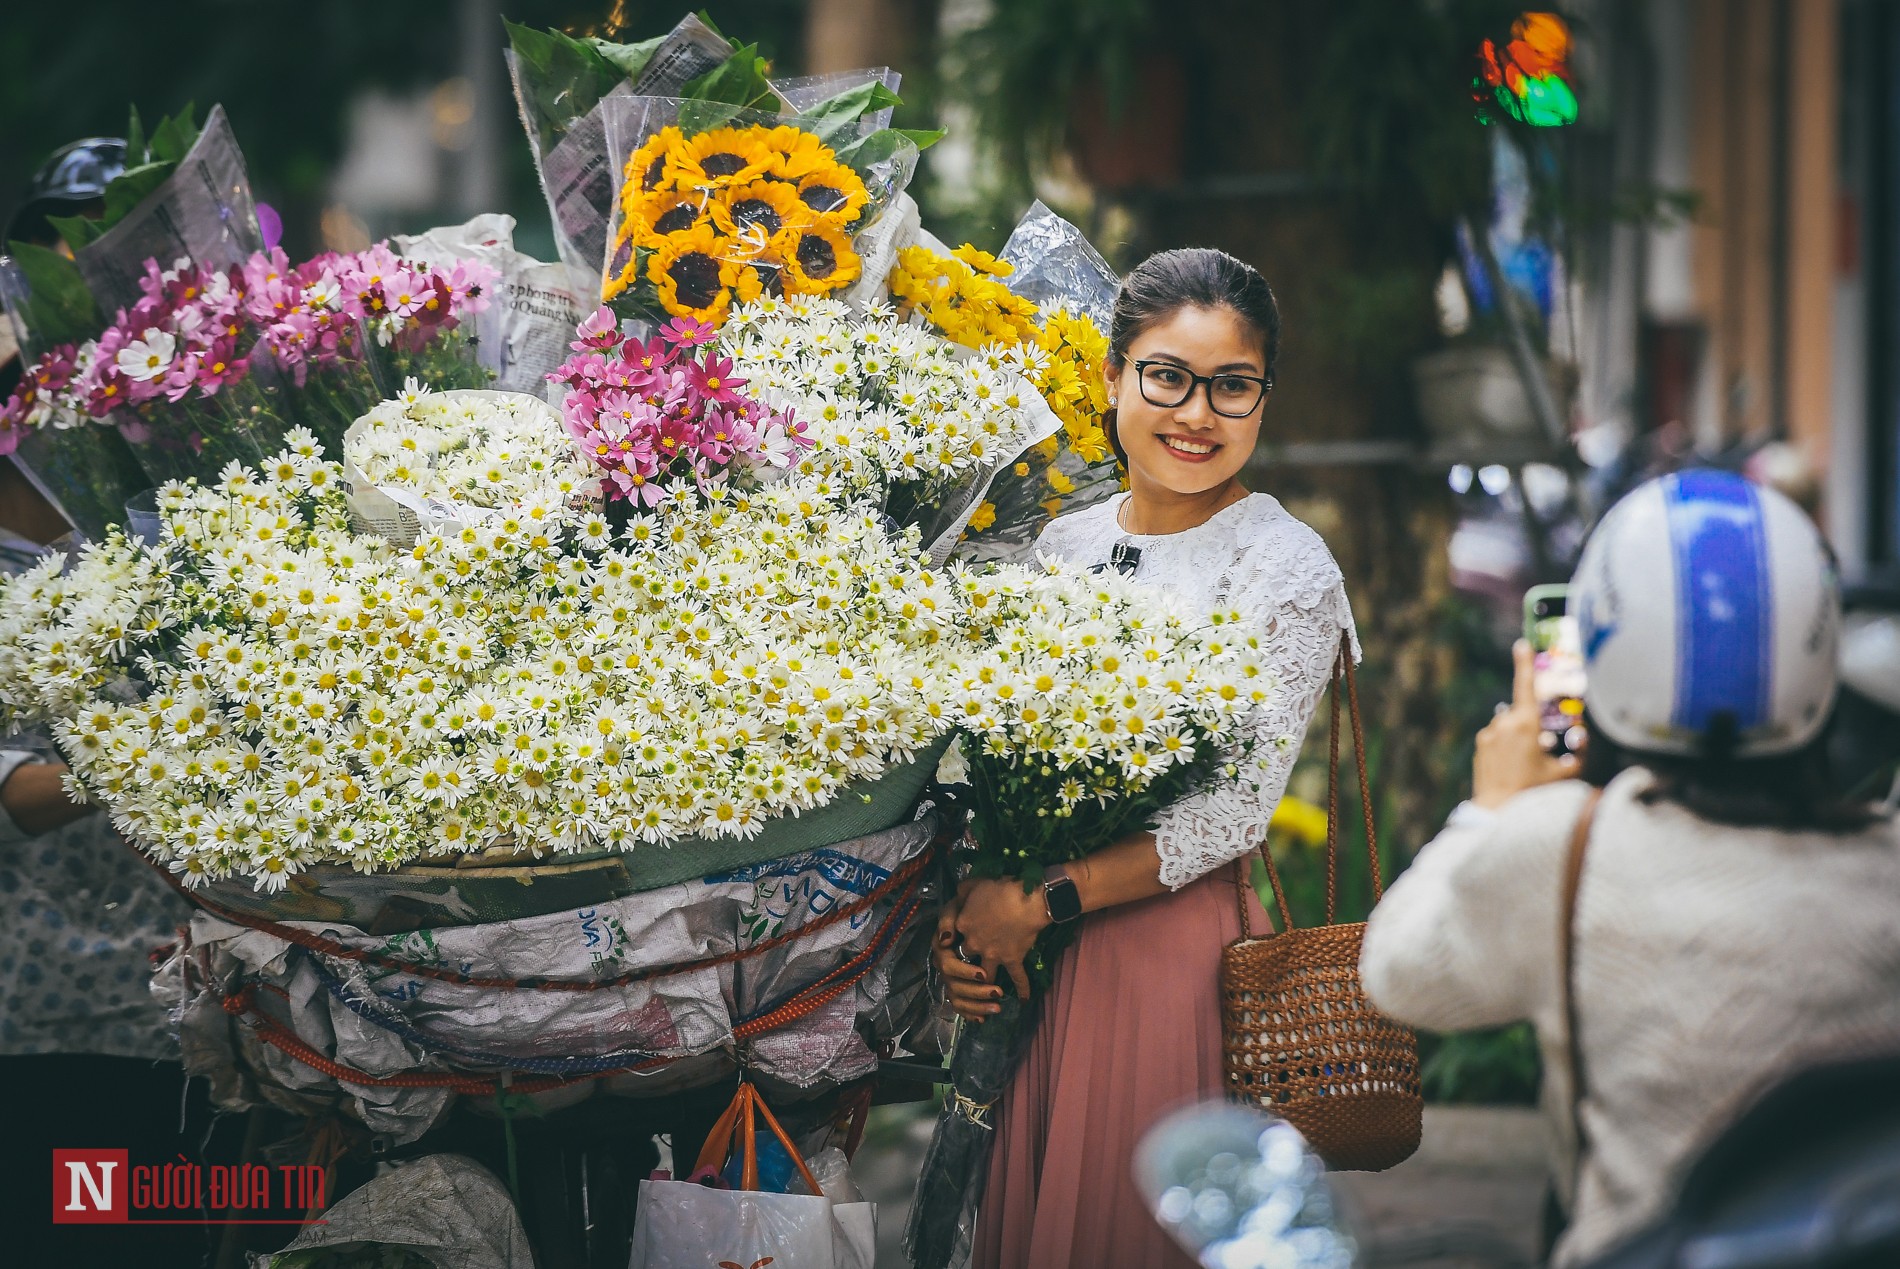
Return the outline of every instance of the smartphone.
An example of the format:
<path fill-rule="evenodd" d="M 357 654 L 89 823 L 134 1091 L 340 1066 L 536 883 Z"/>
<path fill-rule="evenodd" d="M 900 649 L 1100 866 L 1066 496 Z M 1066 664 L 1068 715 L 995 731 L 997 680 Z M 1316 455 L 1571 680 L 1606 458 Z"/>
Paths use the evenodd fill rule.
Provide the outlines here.
<path fill-rule="evenodd" d="M 1531 588 L 1524 597 L 1525 635 L 1534 657 L 1534 691 L 1540 715 L 1543 746 L 1555 756 L 1580 752 L 1586 739 L 1583 724 L 1585 669 L 1577 620 L 1567 612 L 1567 585 L 1545 585 Z"/>

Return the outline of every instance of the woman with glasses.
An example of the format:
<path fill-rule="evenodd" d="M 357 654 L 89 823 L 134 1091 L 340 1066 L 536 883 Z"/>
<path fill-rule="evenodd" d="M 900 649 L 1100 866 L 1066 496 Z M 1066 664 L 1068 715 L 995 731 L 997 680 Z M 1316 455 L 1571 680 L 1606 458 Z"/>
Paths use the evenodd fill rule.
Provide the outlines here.
<path fill-rule="evenodd" d="M 1023 986 L 1022 959 L 1049 923 L 1080 920 L 1076 943 L 1063 955 L 1028 1052 L 996 1111 L 997 1136 L 973 1250 L 977 1268 L 1191 1264 L 1147 1213 L 1129 1178 L 1133 1146 L 1154 1120 L 1182 1102 L 1218 1096 L 1223 1088 L 1217 973 L 1222 948 L 1241 935 L 1239 903 L 1251 904 L 1255 929 L 1270 928 L 1249 883 L 1249 855 L 1264 834 L 1343 639 L 1354 640 L 1340 571 L 1321 539 L 1268 495 L 1246 491 L 1239 477 L 1258 440 L 1278 347 L 1279 318 L 1272 292 L 1255 269 L 1220 251 L 1191 248 L 1154 255 L 1125 280 L 1114 308 L 1107 365 L 1111 409 L 1109 437 L 1130 478 L 1128 493 L 1050 525 L 1039 543 L 1043 554 L 1092 568 L 1113 568 L 1173 592 L 1187 611 L 1233 608 L 1255 623 L 1270 649 L 1279 691 L 1254 721 L 1254 743 L 1236 771 L 1164 810 L 1155 827 L 1051 875 L 1034 892 L 1007 881 L 967 881 L 940 919 L 935 959 L 957 1012 L 975 1024 L 997 1011 L 1003 989 Z"/>

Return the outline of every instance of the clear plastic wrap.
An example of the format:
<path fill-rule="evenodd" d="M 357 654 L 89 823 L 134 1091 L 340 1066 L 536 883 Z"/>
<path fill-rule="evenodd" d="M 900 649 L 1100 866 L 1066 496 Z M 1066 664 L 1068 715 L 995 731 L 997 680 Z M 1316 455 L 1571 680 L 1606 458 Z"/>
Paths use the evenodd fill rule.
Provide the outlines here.
<path fill-rule="evenodd" d="M 838 296 L 866 274 L 857 240 L 897 204 L 915 169 L 919 148 L 910 136 L 892 129 L 865 132 L 866 117 L 891 95 L 874 81 L 827 100 L 804 115 L 780 116 L 708 101 L 632 96 L 611 97 L 602 103 L 608 146 L 614 157 L 619 183 L 610 222 L 602 295 L 624 317 L 657 321 L 679 316 L 720 325 L 732 305 L 765 294 Z"/>
<path fill-rule="evenodd" d="M 1119 279 L 1078 228 L 1037 201 L 1018 224 L 1000 256 L 995 276 L 1013 295 L 1036 305 L 1035 340 L 1049 366 L 1038 385 L 1061 422 L 1048 438 L 994 475 L 968 532 L 956 546 L 952 558 L 974 562 L 1022 561 L 1031 558 L 1041 532 L 1056 515 L 1079 512 L 1122 489 L 1121 470 L 1106 442 L 1106 397 L 1100 369 Z"/>
<path fill-rule="evenodd" d="M 605 251 L 607 223 L 617 182 L 608 152 L 600 103 L 611 96 L 679 94 L 690 82 L 716 68 L 736 51 L 730 43 L 691 13 L 664 36 L 628 46 L 581 40 L 510 26 L 512 47 L 505 53 L 521 118 L 553 221 L 558 255 L 570 269 L 597 276 Z"/>
<path fill-rule="evenodd" d="M 999 257 L 1014 268 L 1007 283 L 1013 292 L 1047 310 L 1062 309 L 1088 316 L 1102 332 L 1107 333 L 1121 279 L 1079 229 L 1038 200 L 1033 204 L 1014 229 Z"/>

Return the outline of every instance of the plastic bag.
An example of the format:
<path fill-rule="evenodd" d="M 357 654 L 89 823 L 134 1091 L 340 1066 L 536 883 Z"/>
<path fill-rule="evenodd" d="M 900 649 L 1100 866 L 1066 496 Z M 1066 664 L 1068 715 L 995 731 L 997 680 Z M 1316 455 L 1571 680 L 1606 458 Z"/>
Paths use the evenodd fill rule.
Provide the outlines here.
<path fill-rule="evenodd" d="M 875 1217 L 872 1203 L 836 1204 L 824 1197 L 717 1190 L 686 1182 L 646 1181 L 640 1184 L 629 1269 L 673 1269 L 687 1265 L 732 1265 L 747 1269 L 766 1261 L 775 1269 L 873 1269 L 875 1258 Z"/>
<path fill-rule="evenodd" d="M 478 362 L 496 373 L 496 390 L 522 392 L 550 400 L 552 387 L 546 376 L 567 359 L 578 323 L 594 309 L 592 274 L 577 274 L 563 263 L 543 263 L 513 248 L 514 217 L 489 212 L 458 226 L 440 227 L 416 236 L 397 236 L 392 240 L 401 255 L 438 267 L 458 259 L 474 260 L 496 269 L 500 278 L 490 293 L 490 303 L 476 318 Z"/>
<path fill-rule="evenodd" d="M 603 101 L 608 146 L 619 172 L 602 279 L 602 296 L 624 316 L 658 322 L 676 316 L 720 324 L 732 305 L 765 293 L 838 295 L 865 275 L 865 264 L 856 243 L 897 201 L 914 174 L 919 148 L 910 136 L 890 128 L 865 134 L 866 114 L 882 100 L 879 83 L 842 102 L 836 96 L 807 114 L 784 117 L 707 101 L 628 96 Z"/>
<path fill-rule="evenodd" d="M 254 1269 L 316 1269 L 344 1261 L 341 1253 L 372 1248 L 401 1248 L 439 1269 L 534 1269 L 532 1254 L 508 1191 L 494 1175 L 462 1155 L 432 1155 L 396 1165 L 344 1197 L 324 1213 L 324 1223 L 307 1228 L 284 1250 L 252 1257 Z"/>
<path fill-rule="evenodd" d="M 776 1269 L 873 1269 L 875 1254 L 875 1208 L 870 1202 L 836 1203 L 828 1196 L 754 1086 L 743 1082 L 729 1107 L 714 1126 L 699 1157 L 695 1176 L 720 1166 L 722 1158 L 739 1164 L 739 1189 L 719 1190 L 688 1182 L 647 1181 L 640 1188 L 630 1269 L 663 1269 L 690 1264 L 738 1265 L 746 1269 L 768 1263 Z M 760 1123 L 795 1164 L 803 1194 L 760 1192 Z"/>
<path fill-rule="evenodd" d="M 1007 281 L 1011 290 L 1046 310 L 1064 309 L 1088 316 L 1105 334 L 1108 330 L 1121 279 L 1079 229 L 1038 200 L 1030 207 L 1012 233 L 999 257 L 1014 268 Z"/>

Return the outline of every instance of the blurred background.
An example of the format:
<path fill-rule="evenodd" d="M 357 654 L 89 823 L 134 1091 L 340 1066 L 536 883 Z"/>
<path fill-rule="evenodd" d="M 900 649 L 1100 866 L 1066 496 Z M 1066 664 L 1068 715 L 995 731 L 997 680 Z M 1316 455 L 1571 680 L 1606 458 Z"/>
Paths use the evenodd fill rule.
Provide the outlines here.
<path fill-rule="evenodd" d="M 718 0 L 709 13 L 729 36 L 759 43 L 780 76 L 885 64 L 903 71 L 901 126 L 949 128 L 912 187 L 939 238 L 996 249 L 1035 196 L 1077 221 L 1118 268 L 1164 246 L 1218 245 L 1258 265 L 1278 292 L 1286 324 L 1281 364 L 1251 480 L 1321 531 L 1344 567 L 1368 658 L 1369 752 L 1390 868 L 1402 866 L 1467 789 L 1471 736 L 1506 690 L 1506 652 L 1529 584 L 1566 579 L 1584 532 L 1617 494 L 1647 476 L 1694 461 L 1747 470 L 1810 507 L 1852 579 L 1881 578 L 1900 565 L 1900 7 L 1896 0 L 1575 0 L 1560 10 L 1574 40 L 1565 74 L 1577 108 L 1563 127 L 1480 120 L 1472 89 L 1482 39 L 1504 40 L 1522 6 L 1477 0 Z M 508 86 L 501 19 L 633 40 L 663 33 L 682 15 L 679 0 L 422 0 L 249 4 L 231 0 L 77 0 L 10 7 L 0 39 L 0 213 L 52 149 L 79 136 L 120 133 L 133 101 L 146 117 L 222 102 L 244 147 L 257 196 L 280 211 L 293 257 L 502 210 L 518 218 L 520 247 L 551 260 L 552 232 Z M 1535 1052 L 1522 1032 L 1437 1048 L 1427 1085 L 1444 1102 L 1528 1102 L 1536 1085 Z M 1309 760 L 1294 792 L 1323 805 L 1325 770 Z M 1297 877 L 1313 845 L 1292 832 L 1281 844 Z"/>

